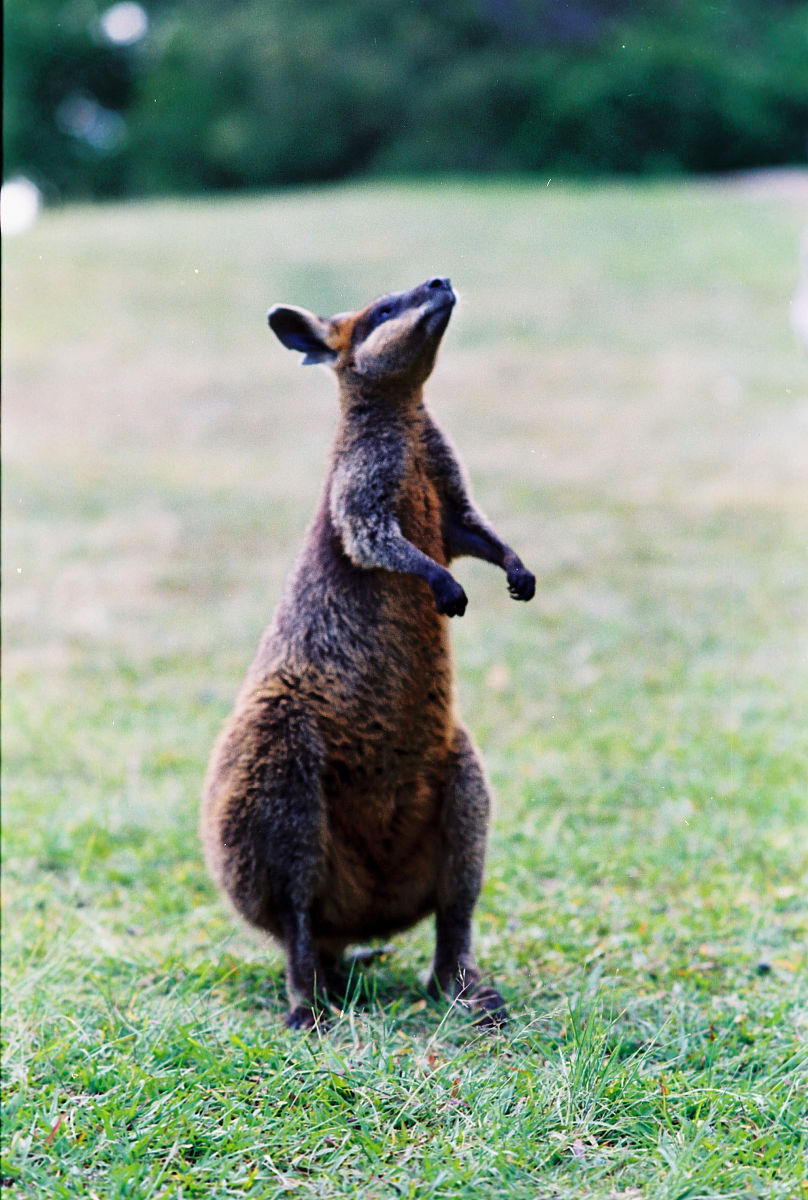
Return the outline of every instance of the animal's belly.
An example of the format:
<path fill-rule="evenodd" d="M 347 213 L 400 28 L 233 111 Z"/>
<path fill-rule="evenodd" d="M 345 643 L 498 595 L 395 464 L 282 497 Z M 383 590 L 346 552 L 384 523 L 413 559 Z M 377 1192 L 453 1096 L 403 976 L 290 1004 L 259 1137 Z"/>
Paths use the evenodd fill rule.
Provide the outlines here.
<path fill-rule="evenodd" d="M 340 937 L 353 940 L 385 935 L 410 926 L 434 908 L 441 849 L 441 791 L 437 779 L 416 778 L 360 791 L 345 787 L 326 795 L 327 823 L 324 870 L 312 916 L 315 935 Z"/>

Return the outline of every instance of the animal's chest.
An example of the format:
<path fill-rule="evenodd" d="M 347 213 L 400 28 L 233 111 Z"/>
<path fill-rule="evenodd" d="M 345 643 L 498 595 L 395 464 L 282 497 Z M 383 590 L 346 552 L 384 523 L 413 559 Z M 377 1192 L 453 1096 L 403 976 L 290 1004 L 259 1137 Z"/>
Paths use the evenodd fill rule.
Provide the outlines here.
<path fill-rule="evenodd" d="M 442 564 L 446 562 L 443 532 L 443 521 L 439 494 L 436 485 L 421 462 L 416 458 L 411 464 L 403 483 L 397 507 L 398 520 L 403 536 L 436 561 Z"/>

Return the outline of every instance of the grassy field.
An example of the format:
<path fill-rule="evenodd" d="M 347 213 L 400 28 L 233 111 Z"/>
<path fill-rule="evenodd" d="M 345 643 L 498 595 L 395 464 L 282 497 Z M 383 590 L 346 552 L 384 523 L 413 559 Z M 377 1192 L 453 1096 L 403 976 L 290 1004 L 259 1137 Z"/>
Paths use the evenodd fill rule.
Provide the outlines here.
<path fill-rule="evenodd" d="M 808 360 L 787 323 L 806 193 L 712 184 L 572 188 L 540 185 L 346 188 L 273 197 L 57 210 L 4 249 L 4 1180 L 11 1196 L 90 1197 L 523 1197 L 527 1200 L 692 1200 L 805 1197 L 808 1006 L 806 867 L 808 860 Z M 510 603 L 500 573 L 478 562 L 457 564 L 471 604 L 453 627 L 462 711 L 486 755 L 498 803 L 477 927 L 478 956 L 509 1001 L 513 1019 L 503 1036 L 476 1036 L 463 1016 L 427 999 L 421 981 L 432 945 L 429 923 L 397 941 L 397 952 L 357 979 L 353 998 L 322 1040 L 285 1031 L 281 956 L 234 920 L 206 878 L 197 837 L 198 796 L 209 748 L 230 705 L 315 504 L 335 415 L 333 385 L 322 371 L 302 370 L 265 329 L 265 309 L 278 300 L 333 313 L 436 273 L 449 273 L 462 294 L 428 395 L 464 454 L 481 504 L 539 578 L 532 605 Z"/>

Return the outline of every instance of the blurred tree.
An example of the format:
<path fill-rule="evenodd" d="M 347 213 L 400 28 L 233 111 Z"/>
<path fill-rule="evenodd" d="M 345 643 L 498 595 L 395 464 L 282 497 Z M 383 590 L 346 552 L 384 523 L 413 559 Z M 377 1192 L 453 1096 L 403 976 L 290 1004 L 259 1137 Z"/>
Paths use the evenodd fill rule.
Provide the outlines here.
<path fill-rule="evenodd" d="M 804 161 L 808 128 L 808 0 L 740 0 L 721 6 L 688 0 L 419 0 L 393 5 L 365 0 L 141 0 L 149 31 L 140 41 L 118 43 L 105 33 L 104 0 L 7 0 L 5 16 L 6 108 L 4 121 L 6 173 L 22 172 L 66 196 L 273 186 L 357 175 L 456 171 L 569 172 L 713 171 Z"/>
<path fill-rule="evenodd" d="M 138 189 L 174 189 L 180 177 L 203 187 L 249 187 L 338 177 L 365 168 L 391 121 L 402 82 L 398 65 L 378 49 L 372 38 L 359 34 L 358 4 L 337 5 L 289 0 L 247 0 L 223 5 L 215 0 L 196 0 L 193 22 L 181 18 L 178 9 L 158 28 L 151 46 L 150 68 L 132 112 L 136 157 L 135 172 Z M 381 28 L 377 6 L 366 5 Z M 202 40 L 197 23 L 207 32 Z"/>
<path fill-rule="evenodd" d="M 127 155 L 127 131 L 124 113 L 134 98 L 139 65 L 135 49 L 110 42 L 103 34 L 99 18 L 106 5 L 87 0 L 11 0 L 4 6 L 4 104 L 3 109 L 4 175 L 22 172 L 48 191 L 73 195 L 101 195 L 120 191 Z"/>

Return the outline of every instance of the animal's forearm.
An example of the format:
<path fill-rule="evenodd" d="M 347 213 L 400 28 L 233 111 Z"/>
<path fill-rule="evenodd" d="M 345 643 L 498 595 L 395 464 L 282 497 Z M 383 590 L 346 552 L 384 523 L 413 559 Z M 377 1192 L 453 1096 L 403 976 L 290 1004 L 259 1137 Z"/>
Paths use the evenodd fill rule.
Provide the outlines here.
<path fill-rule="evenodd" d="M 414 574 L 428 581 L 443 568 L 404 537 L 396 522 L 343 521 L 338 526 L 345 552 L 357 566 L 368 568 L 380 568 Z"/>
<path fill-rule="evenodd" d="M 457 512 L 451 513 L 446 523 L 446 535 L 448 559 L 465 555 L 478 558 L 498 566 L 506 572 L 509 592 L 514 599 L 531 600 L 535 592 L 535 577 L 524 565 L 516 552 L 503 542 L 470 506 L 462 515 Z"/>
<path fill-rule="evenodd" d="M 367 568 L 378 568 L 410 574 L 424 580 L 433 592 L 437 611 L 448 616 L 463 615 L 467 604 L 465 592 L 448 570 L 420 550 L 403 536 L 396 522 L 341 523 L 340 530 L 345 551 L 356 565 Z"/>
<path fill-rule="evenodd" d="M 481 559 L 505 569 L 510 559 L 516 558 L 515 554 L 481 518 L 472 509 L 461 514 L 451 513 L 446 524 L 447 548 L 451 557 L 469 556 Z"/>

